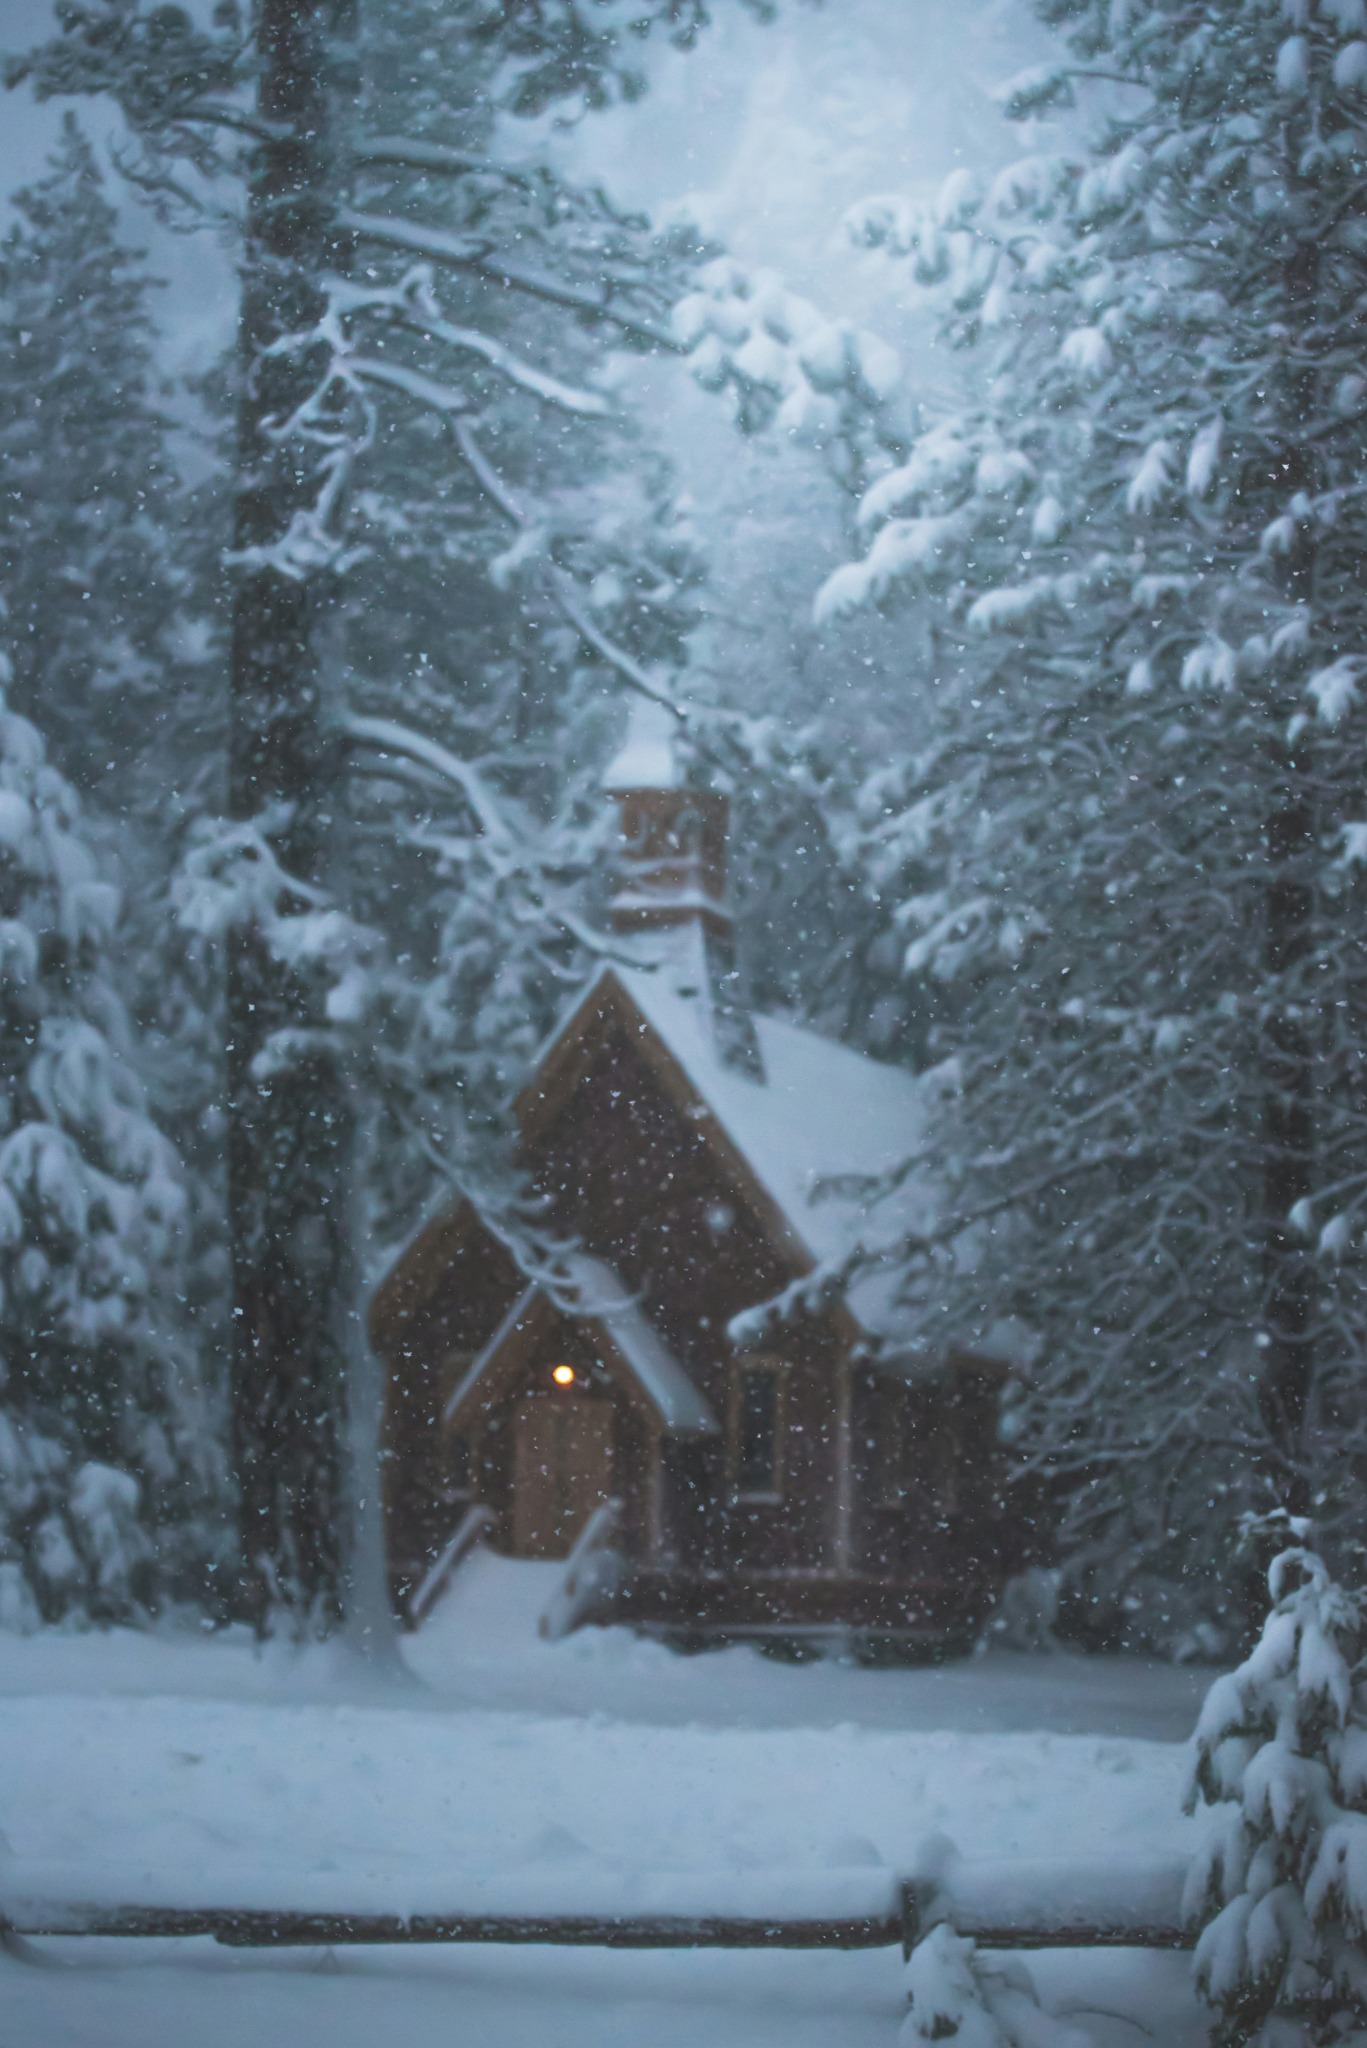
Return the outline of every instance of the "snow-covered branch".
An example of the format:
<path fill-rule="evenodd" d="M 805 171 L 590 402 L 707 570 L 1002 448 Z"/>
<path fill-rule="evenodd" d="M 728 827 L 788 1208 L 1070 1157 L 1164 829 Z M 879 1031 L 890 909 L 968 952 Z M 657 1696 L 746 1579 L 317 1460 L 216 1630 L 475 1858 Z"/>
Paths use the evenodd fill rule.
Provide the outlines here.
<path fill-rule="evenodd" d="M 493 846 L 512 847 L 515 838 L 480 772 L 433 740 L 392 720 L 351 714 L 345 721 L 345 731 L 358 744 L 411 759 L 441 778 L 447 785 L 461 791 Z"/>
<path fill-rule="evenodd" d="M 455 235 L 400 219 L 350 210 L 342 213 L 339 225 L 365 242 L 427 259 L 437 265 L 479 274 L 546 302 L 599 318 L 640 342 L 674 353 L 681 346 L 668 331 L 633 314 L 606 289 L 596 290 L 506 261 L 488 238 Z"/>
<path fill-rule="evenodd" d="M 483 334 L 419 310 L 403 315 L 404 323 L 415 332 L 464 352 L 475 354 L 513 384 L 563 411 L 583 417 L 605 417 L 610 410 L 604 395 L 570 385 L 529 364 L 504 345 Z"/>
<path fill-rule="evenodd" d="M 367 314 L 400 326 L 422 339 L 440 342 L 461 352 L 476 355 L 513 385 L 566 412 L 587 417 L 604 417 L 610 409 L 603 395 L 571 385 L 528 362 L 504 344 L 476 329 L 448 322 L 435 295 L 430 263 L 413 265 L 396 285 L 382 285 L 334 276 L 327 278 L 328 310 L 311 335 L 291 336 L 290 347 L 297 349 L 316 337 L 340 352 L 346 349 L 346 322 Z"/>
<path fill-rule="evenodd" d="M 549 578 L 552 597 L 566 619 L 600 658 L 636 691 L 669 709 L 680 721 L 687 715 L 659 678 L 651 674 L 624 649 L 605 634 L 588 613 L 569 574 L 553 564 Z M 528 516 L 487 458 L 468 420 L 453 423 L 457 441 L 474 474 L 508 521 L 521 530 L 528 526 Z"/>
<path fill-rule="evenodd" d="M 358 165 L 412 170 L 462 177 L 472 173 L 515 181 L 525 180 L 529 174 L 526 170 L 490 159 L 482 155 L 407 137 L 390 135 L 364 138 L 352 150 L 352 161 Z"/>
<path fill-rule="evenodd" d="M 520 531 L 530 523 L 528 513 L 485 455 L 469 421 L 454 422 L 455 437 L 462 454 L 483 489 L 507 520 Z"/>
<path fill-rule="evenodd" d="M 349 375 L 400 393 L 430 410 L 445 415 L 459 414 L 470 410 L 469 396 L 458 387 L 440 381 L 410 367 L 381 358 L 349 354 L 345 360 Z"/>
<path fill-rule="evenodd" d="M 552 576 L 552 591 L 557 605 L 567 620 L 599 657 L 640 694 L 661 705 L 682 721 L 687 716 L 684 709 L 658 677 L 654 676 L 599 628 L 586 609 L 571 578 L 564 571 L 554 570 Z"/>

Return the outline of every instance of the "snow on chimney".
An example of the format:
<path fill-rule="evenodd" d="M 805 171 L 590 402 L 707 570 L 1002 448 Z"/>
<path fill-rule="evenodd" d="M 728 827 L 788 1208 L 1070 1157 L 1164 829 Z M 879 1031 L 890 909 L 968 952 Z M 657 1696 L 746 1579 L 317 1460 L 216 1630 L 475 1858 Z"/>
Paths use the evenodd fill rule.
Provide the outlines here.
<path fill-rule="evenodd" d="M 610 925 L 617 935 L 659 935 L 650 950 L 679 995 L 698 1004 L 700 1021 L 722 1061 L 762 1081 L 763 1064 L 752 1015 L 749 1010 L 726 893 L 726 845 L 729 805 L 724 793 L 688 788 L 675 749 L 676 720 L 666 707 L 639 696 L 632 701 L 625 740 L 604 776 L 603 789 L 618 805 L 619 825 L 610 908 Z"/>
<path fill-rule="evenodd" d="M 711 931 L 729 933 L 730 917 L 724 900 L 728 802 L 723 793 L 687 788 L 675 751 L 675 717 L 665 706 L 641 696 L 632 699 L 626 738 L 604 776 L 603 789 L 618 805 L 619 826 L 610 909 L 611 928 L 620 934 L 673 929 L 696 921 Z"/>

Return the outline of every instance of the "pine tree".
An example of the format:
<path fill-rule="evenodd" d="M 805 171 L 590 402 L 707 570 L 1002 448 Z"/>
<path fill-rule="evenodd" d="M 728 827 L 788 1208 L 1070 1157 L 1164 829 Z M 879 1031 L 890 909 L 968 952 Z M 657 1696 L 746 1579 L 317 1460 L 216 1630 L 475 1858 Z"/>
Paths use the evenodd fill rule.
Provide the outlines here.
<path fill-rule="evenodd" d="M 1040 1360 L 1016 1417 L 1027 1456 L 1065 1498 L 1065 1543 L 1100 1626 L 1169 1641 L 1228 1602 L 1220 1504 L 1324 1496 L 1328 1523 L 1354 1515 L 1362 1484 L 1367 1141 L 1361 1052 L 1364 720 L 1363 463 L 1367 418 L 1359 339 L 1367 272 L 1360 217 L 1367 45 L 1358 4 L 1226 7 L 1209 0 L 1043 0 L 1072 55 L 1054 71 L 1017 83 L 1014 112 L 1034 119 L 1104 72 L 1112 108 L 1086 150 L 1043 148 L 984 187 L 963 170 L 930 208 L 881 201 L 860 210 L 853 231 L 948 293 L 947 339 L 982 358 L 982 399 L 927 426 L 904 460 L 873 479 L 859 509 L 867 551 L 826 584 L 821 616 L 913 598 L 936 612 L 924 729 L 870 783 L 852 818 L 906 976 L 926 991 L 932 1055 L 960 1058 L 963 1092 L 939 1146 L 949 1177 L 942 1231 L 910 1249 L 906 1290 L 941 1341 L 973 1344 L 1003 1315 L 1033 1324 Z"/>
<path fill-rule="evenodd" d="M 905 1972 L 909 2010 L 901 2034 L 901 2048 L 921 2048 L 921 2043 L 950 2042 L 957 2048 L 1086 2048 L 1091 2037 L 1067 2022 L 1052 2017 L 1040 2004 L 1029 1970 L 1015 1958 L 983 1958 L 972 1939 L 956 1935 L 947 1923 L 932 1928 L 911 1952 Z"/>
<path fill-rule="evenodd" d="M 1217 2013 L 1216 2048 L 1321 2048 L 1355 2037 L 1367 2020 L 1367 1697 L 1362 1680 L 1367 1642 L 1362 1598 L 1336 1585 L 1320 1556 L 1298 1544 L 1277 1555 L 1268 1574 L 1272 1605 L 1259 1643 L 1238 1669 L 1213 1684 L 1198 1722 L 1189 1809 L 1201 1801 L 1211 1809 L 1206 1843 L 1188 1878 L 1186 1912 L 1202 1929 L 1194 1958 L 1197 1986 Z M 1282 1536 L 1305 1537 L 1308 1525 L 1282 1515 Z"/>
<path fill-rule="evenodd" d="M 507 482 L 499 446 L 485 440 L 489 378 L 556 418 L 602 414 L 605 400 L 550 373 L 487 325 L 454 320 L 437 283 L 449 277 L 484 303 L 556 310 L 564 331 L 671 346 L 658 321 L 667 300 L 644 227 L 542 172 L 473 153 L 462 135 L 366 129 L 366 106 L 412 89 L 413 73 L 381 80 L 348 0 L 261 0 L 248 35 L 232 0 L 203 28 L 177 8 L 142 9 L 137 0 L 73 0 L 59 37 L 8 68 L 43 94 L 110 91 L 148 153 L 139 178 L 159 204 L 181 205 L 176 162 L 246 177 L 230 682 L 228 821 L 197 849 L 193 915 L 222 932 L 227 954 L 229 1225 L 234 1277 L 234 1468 L 241 1494 L 241 1604 L 261 1625 L 283 1603 L 301 1628 L 334 1626 L 351 1602 L 362 1561 L 374 1599 L 381 1584 L 374 1549 L 356 1536 L 374 1445 L 376 1383 L 366 1345 L 356 1211 L 372 1108 L 374 1005 L 383 1000 L 377 941 L 351 913 L 357 842 L 349 823 L 354 762 L 377 738 L 347 702 L 336 646 L 339 592 L 356 559 L 347 523 L 348 495 L 384 407 L 415 404 L 448 425 L 454 454 L 529 551 L 538 520 Z M 631 23 L 586 24 L 575 4 L 492 9 L 474 2 L 445 16 L 435 56 L 501 78 L 506 103 L 525 112 L 636 91 L 635 36 L 655 17 L 686 42 L 706 18 L 699 1 L 653 0 Z M 628 652 L 615 650 L 580 601 L 572 572 L 548 560 L 543 582 L 564 622 L 638 688 L 656 687 Z M 391 721 L 380 750 L 474 804 L 476 779 L 447 749 Z M 439 189 L 447 225 L 434 224 L 429 197 Z M 232 104 L 250 84 L 254 111 Z"/>
<path fill-rule="evenodd" d="M 553 489 L 543 473 L 535 534 L 503 522 L 496 540 L 477 531 L 451 543 L 444 519 L 401 522 L 402 573 L 388 575 L 396 522 L 375 512 L 376 552 L 352 585 L 358 655 L 375 657 L 353 673 L 352 700 L 360 707 L 353 814 L 370 850 L 356 905 L 389 939 L 389 961 L 371 1023 L 379 1048 L 381 1118 L 373 1147 L 376 1231 L 399 1242 L 418 1215 L 452 1179 L 532 1246 L 537 1233 L 510 1211 L 511 1102 L 567 996 L 611 942 L 601 932 L 610 815 L 599 776 L 621 726 L 621 684 L 558 609 L 546 573 L 571 575 L 593 631 L 659 686 L 679 662 L 699 568 L 695 542 L 664 488 L 644 488 L 610 434 L 578 451 L 590 474 Z M 397 721 L 433 737 L 457 788 L 386 745 Z M 429 615 L 454 589 L 474 596 L 452 623 Z"/>
<path fill-rule="evenodd" d="M 179 495 L 166 454 L 167 421 L 160 408 L 148 305 L 151 283 L 137 253 L 124 249 L 91 147 L 69 113 L 44 178 L 15 195 L 16 222 L 0 245 L 0 590 L 13 669 L 9 690 L 12 708 L 42 721 L 59 766 L 89 791 L 99 784 L 111 815 L 128 805 L 136 762 L 174 725 L 166 684 L 184 626 L 185 577 L 170 544 Z"/>
<path fill-rule="evenodd" d="M 194 1250 L 184 1277 L 196 1310 L 196 1350 L 202 1361 L 213 1355 L 207 1326 L 221 1317 L 222 1278 L 216 1243 L 218 1145 L 207 1144 L 200 1125 L 222 1087 L 208 1022 L 217 1000 L 212 976 L 194 975 L 167 908 L 169 878 L 186 824 L 221 800 L 212 751 L 222 725 L 222 647 L 215 554 L 225 543 L 212 481 L 188 490 L 176 475 L 150 316 L 154 287 L 140 255 L 124 246 L 95 154 L 68 113 L 46 177 L 14 197 L 17 221 L 0 246 L 0 601 L 14 657 L 9 706 L 40 723 L 53 761 L 82 793 L 85 835 L 125 904 L 113 974 L 134 1019 L 139 1063 L 154 1117 L 185 1160 Z"/>
<path fill-rule="evenodd" d="M 356 908 L 392 940 L 386 991 L 386 1118 L 377 1132 L 384 1235 L 402 1234 L 414 1203 L 433 1194 L 440 1159 L 467 1177 L 493 1173 L 507 1103 L 557 1010 L 585 967 L 607 810 L 593 784 L 619 720 L 620 679 L 564 612 L 568 593 L 599 635 L 663 686 L 681 662 L 701 571 L 695 539 L 673 505 L 668 477 L 599 386 L 602 334 L 580 323 L 547 322 L 545 304 L 476 274 L 444 277 L 441 302 L 470 345 L 455 361 L 468 407 L 456 422 L 396 389 L 356 466 L 352 533 L 363 552 L 338 604 L 351 704 L 372 735 L 353 757 L 353 799 L 368 851 Z M 448 240 L 477 221 L 526 263 L 629 263 L 644 286 L 655 257 L 643 223 L 617 215 L 601 195 L 576 191 L 533 163 L 508 172 L 490 157 L 495 121 L 493 74 L 502 50 L 433 0 L 385 0 L 363 22 L 365 132 L 402 131 L 414 157 L 373 166 L 365 206 Z M 438 743 L 479 791 L 477 805 L 413 757 L 405 761 L 373 737 L 398 725 Z M 382 347 L 393 376 L 431 374 L 432 358 L 420 332 L 392 322 Z M 479 167 L 469 179 L 431 174 L 425 155 L 461 150 Z M 413 274 L 407 261 L 377 253 L 374 268 L 391 291 Z M 462 428 L 496 482 L 492 492 L 463 451 Z M 535 365 L 537 389 L 506 371 Z"/>
<path fill-rule="evenodd" d="M 84 841 L 75 792 L 50 764 L 36 728 L 0 705 L 0 945 L 5 960 L 0 1015 L 5 1083 L 0 1165 L 0 1613 L 10 1625 L 68 1616 L 113 1620 L 196 1590 L 196 1552 L 215 1477 L 204 1406 L 176 1315 L 184 1196 L 175 1156 L 150 1119 L 133 1061 L 130 1029 L 109 968 L 119 902 Z"/>

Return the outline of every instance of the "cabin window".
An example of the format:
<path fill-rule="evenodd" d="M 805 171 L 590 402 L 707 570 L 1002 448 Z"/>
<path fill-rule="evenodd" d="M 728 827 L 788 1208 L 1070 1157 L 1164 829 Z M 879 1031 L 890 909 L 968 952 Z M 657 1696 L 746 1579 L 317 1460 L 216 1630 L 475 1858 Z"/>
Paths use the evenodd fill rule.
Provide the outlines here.
<path fill-rule="evenodd" d="M 774 1366 L 746 1366 L 736 1374 L 734 1406 L 734 1484 L 738 1497 L 773 1497 L 781 1492 L 780 1433 L 780 1371 Z"/>

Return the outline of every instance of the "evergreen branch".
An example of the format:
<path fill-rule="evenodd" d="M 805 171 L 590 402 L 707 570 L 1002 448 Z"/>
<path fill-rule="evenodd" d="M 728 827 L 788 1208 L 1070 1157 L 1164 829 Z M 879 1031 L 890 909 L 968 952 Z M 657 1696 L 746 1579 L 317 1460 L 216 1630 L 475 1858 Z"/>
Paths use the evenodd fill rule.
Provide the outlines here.
<path fill-rule="evenodd" d="M 166 117 L 166 126 L 186 124 L 215 126 L 245 135 L 262 144 L 270 145 L 288 141 L 292 132 L 289 127 L 279 123 L 271 123 L 218 103 L 211 102 L 171 110 Z"/>
<path fill-rule="evenodd" d="M 439 229 L 426 227 L 395 217 L 379 216 L 345 209 L 339 215 L 339 228 L 379 246 L 417 255 L 447 267 L 464 270 L 476 268 L 480 259 L 488 255 L 491 246 L 487 238 L 455 235 Z"/>
<path fill-rule="evenodd" d="M 668 710 L 682 723 L 688 718 L 684 707 L 655 681 L 647 671 L 604 633 L 589 616 L 576 595 L 573 580 L 566 572 L 556 569 L 552 576 L 553 596 L 564 617 L 596 653 L 639 693 Z"/>
<path fill-rule="evenodd" d="M 1094 68 L 1070 67 L 1060 72 L 1059 76 L 1126 85 L 1137 89 L 1152 90 L 1150 81 L 1134 75 Z"/>
<path fill-rule="evenodd" d="M 607 292 L 597 292 L 498 259 L 487 239 L 457 236 L 395 218 L 344 209 L 339 218 L 339 227 L 374 245 L 423 257 L 441 266 L 475 273 L 546 302 L 606 321 L 633 338 L 674 354 L 685 353 L 682 344 L 670 333 L 617 307 Z"/>
<path fill-rule="evenodd" d="M 354 742 L 404 756 L 423 765 L 465 796 L 491 843 L 506 850 L 515 845 L 515 837 L 478 771 L 436 742 L 392 720 L 353 714 L 344 720 L 344 730 Z"/>
<path fill-rule="evenodd" d="M 627 652 L 606 636 L 586 612 L 575 594 L 573 579 L 563 569 L 551 568 L 551 594 L 562 614 L 591 648 L 636 691 L 669 710 L 682 724 L 687 715 L 683 707 Z M 482 451 L 468 420 L 455 421 L 452 428 L 465 458 L 486 491 L 509 521 L 521 530 L 529 524 L 527 516 Z"/>
<path fill-rule="evenodd" d="M 482 487 L 508 521 L 520 530 L 531 524 L 527 513 L 484 454 L 467 419 L 453 421 L 453 431 L 461 452 Z"/>
<path fill-rule="evenodd" d="M 470 400 L 458 387 L 440 382 L 406 366 L 391 363 L 372 357 L 351 356 L 344 359 L 347 371 L 355 377 L 402 393 L 429 409 L 448 416 L 469 410 Z"/>
<path fill-rule="evenodd" d="M 361 166 L 382 166 L 460 176 L 475 174 L 496 176 L 511 182 L 530 182 L 530 173 L 518 167 L 505 165 L 480 155 L 414 139 L 390 135 L 371 138 L 357 145 L 352 152 L 352 161 Z"/>
<path fill-rule="evenodd" d="M 476 328 L 458 328 L 444 316 L 432 292 L 432 273 L 426 264 L 416 264 L 396 285 L 359 286 L 343 276 L 327 276 L 328 313 L 313 331 L 287 336 L 267 352 L 296 352 L 323 339 L 334 348 L 344 348 L 344 318 L 359 313 L 381 313 L 409 332 L 477 355 L 509 382 L 565 412 L 601 419 L 607 412 L 607 400 L 594 391 L 583 391 L 539 369 Z M 367 376 L 375 370 L 375 362 L 367 357 Z M 415 384 L 409 397 L 423 397 Z M 393 383 L 392 377 L 377 377 L 378 383 Z M 447 413 L 445 400 L 436 409 Z"/>
<path fill-rule="evenodd" d="M 513 384 L 563 411 L 585 417 L 604 417 L 610 411 L 606 400 L 599 394 L 573 387 L 527 363 L 500 343 L 476 330 L 453 325 L 440 317 L 423 317 L 421 311 L 401 311 L 397 317 L 411 331 L 444 343 L 453 348 L 475 354 Z"/>

